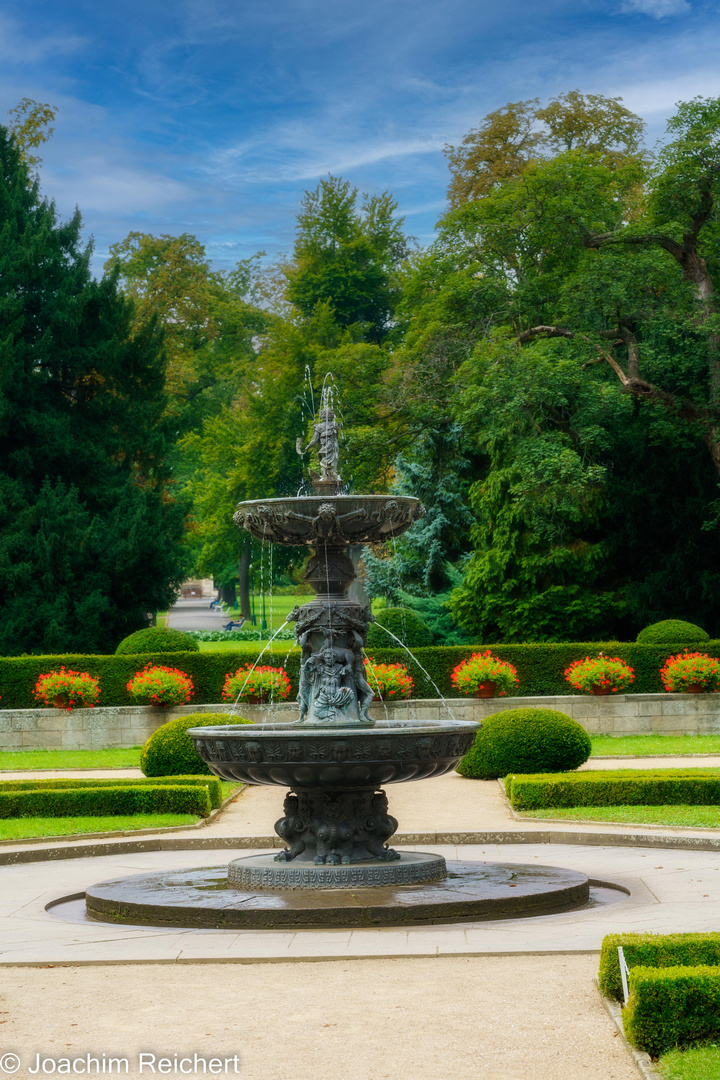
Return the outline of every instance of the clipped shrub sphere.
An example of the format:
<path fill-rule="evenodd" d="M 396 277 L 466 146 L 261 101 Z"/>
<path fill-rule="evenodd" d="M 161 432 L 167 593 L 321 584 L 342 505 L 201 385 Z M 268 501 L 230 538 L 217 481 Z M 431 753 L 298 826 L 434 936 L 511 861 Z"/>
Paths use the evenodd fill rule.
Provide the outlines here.
<path fill-rule="evenodd" d="M 637 636 L 636 642 L 646 644 L 682 643 L 699 642 L 709 640 L 709 634 L 699 626 L 682 620 L 669 619 L 652 624 L 642 630 Z"/>
<path fill-rule="evenodd" d="M 500 778 L 510 774 L 528 774 L 546 772 L 561 772 L 576 769 L 589 758 L 591 750 L 590 737 L 581 725 L 564 713 L 552 709 L 528 707 L 503 711 L 485 719 L 472 747 L 457 766 L 457 771 L 465 777 L 490 780 Z"/>
<path fill-rule="evenodd" d="M 367 644 L 369 648 L 387 648 L 398 647 L 397 643 L 384 628 L 390 631 L 410 649 L 433 645 L 433 632 L 416 612 L 408 608 L 399 608 L 387 607 L 380 611 L 377 616 L 378 622 L 370 624 L 367 637 Z"/>
<path fill-rule="evenodd" d="M 126 654 L 175 653 L 185 651 L 199 652 L 199 645 L 192 637 L 181 631 L 169 628 L 151 627 L 136 632 L 123 639 L 115 650 L 116 654 Z"/>
<path fill-rule="evenodd" d="M 228 714 L 208 713 L 194 713 L 170 721 L 159 727 L 146 742 L 141 752 L 140 767 L 146 777 L 178 775 L 212 775 L 211 770 L 196 752 L 187 730 L 194 727 L 234 724 L 244 724 L 252 722 L 240 717 L 232 717 Z"/>

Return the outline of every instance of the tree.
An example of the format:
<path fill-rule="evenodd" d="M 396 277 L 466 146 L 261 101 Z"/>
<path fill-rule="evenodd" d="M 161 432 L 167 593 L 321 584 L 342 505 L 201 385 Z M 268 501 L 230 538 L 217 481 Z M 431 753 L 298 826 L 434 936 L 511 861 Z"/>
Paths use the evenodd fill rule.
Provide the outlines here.
<path fill-rule="evenodd" d="M 305 318 L 310 318 L 318 304 L 329 304 L 338 327 L 350 330 L 354 337 L 379 343 L 387 334 L 397 296 L 396 269 L 407 254 L 408 247 L 402 231 L 403 220 L 394 216 L 398 205 L 387 192 L 377 196 L 363 196 L 358 210 L 358 190 L 339 178 L 329 176 L 312 192 L 305 193 L 298 218 L 293 263 L 287 267 L 287 297 Z"/>
<path fill-rule="evenodd" d="M 132 232 L 123 241 L 110 247 L 110 257 L 105 265 L 106 275 L 117 275 L 121 290 L 133 300 L 134 313 L 132 329 L 135 334 L 145 332 L 157 322 L 163 329 L 166 358 L 166 384 L 170 412 L 180 436 L 199 427 L 204 417 L 215 413 L 232 398 L 235 386 L 246 366 L 254 357 L 252 338 L 266 328 L 268 318 L 253 302 L 253 281 L 256 271 L 256 258 L 248 259 L 229 272 L 213 271 L 202 244 L 191 234 L 156 236 Z"/>
<path fill-rule="evenodd" d="M 607 98 L 600 95 L 584 95 L 574 90 L 550 100 L 547 106 L 541 107 L 538 98 L 508 104 L 489 114 L 478 128 L 471 130 L 457 147 L 448 145 L 445 149 L 451 174 L 448 199 L 451 209 L 488 195 L 507 180 L 517 179 L 529 165 L 568 150 L 581 149 L 608 163 L 620 164 L 639 155 L 645 125 L 642 120 L 623 106 L 620 98 Z"/>
<path fill-rule="evenodd" d="M 0 517 L 0 651 L 10 654 L 26 651 L 106 652 L 128 633 L 147 624 L 148 613 L 168 606 L 184 573 L 184 506 L 173 497 L 164 462 L 170 439 L 162 417 L 166 403 L 160 334 L 153 328 L 131 336 L 132 309 L 111 278 L 96 283 L 89 272 L 90 247 L 81 247 L 79 212 L 67 224 L 58 223 L 53 205 L 40 198 L 37 181 L 31 182 L 13 139 L 0 127 Z"/>
<path fill-rule="evenodd" d="M 41 158 L 30 153 L 49 139 L 54 133 L 53 124 L 58 111 L 56 106 L 40 103 L 25 97 L 12 109 L 8 110 L 8 114 L 14 118 L 9 130 L 13 137 L 22 162 L 28 170 L 37 170 L 41 162 Z"/>

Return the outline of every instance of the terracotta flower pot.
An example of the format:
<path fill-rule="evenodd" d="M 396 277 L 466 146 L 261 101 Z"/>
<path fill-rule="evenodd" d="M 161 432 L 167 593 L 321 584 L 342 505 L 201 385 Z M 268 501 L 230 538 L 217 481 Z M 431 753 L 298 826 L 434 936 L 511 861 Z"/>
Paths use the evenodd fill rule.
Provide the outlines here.
<path fill-rule="evenodd" d="M 685 692 L 693 694 L 697 694 L 704 693 L 706 689 L 705 684 L 697 682 L 688 684 L 685 688 Z"/>
<path fill-rule="evenodd" d="M 68 704 L 68 696 L 66 692 L 61 692 L 54 697 L 53 702 L 54 707 L 59 708 L 66 708 Z"/>
<path fill-rule="evenodd" d="M 593 684 L 590 688 L 590 693 L 596 696 L 609 696 L 612 692 L 610 687 L 605 687 L 597 684 Z"/>
<path fill-rule="evenodd" d="M 494 681 L 486 681 L 478 685 L 476 692 L 476 697 L 481 698 L 493 698 L 495 695 L 497 687 L 497 683 Z"/>
<path fill-rule="evenodd" d="M 255 695 L 251 694 L 241 699 L 243 703 L 252 704 L 264 704 L 266 701 L 266 695 Z"/>

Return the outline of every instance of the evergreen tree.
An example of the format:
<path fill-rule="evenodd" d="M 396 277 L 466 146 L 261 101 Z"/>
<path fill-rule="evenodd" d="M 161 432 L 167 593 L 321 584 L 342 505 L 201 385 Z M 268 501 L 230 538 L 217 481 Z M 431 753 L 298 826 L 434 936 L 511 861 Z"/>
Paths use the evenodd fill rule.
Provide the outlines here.
<path fill-rule="evenodd" d="M 168 606 L 184 573 L 183 507 L 171 497 L 164 462 L 169 440 L 162 418 L 165 406 L 163 340 L 154 325 L 131 337 L 132 310 L 111 279 L 95 282 L 89 272 L 90 246 L 81 247 L 79 212 L 67 224 L 58 223 L 54 206 L 40 197 L 37 181 L 31 182 L 13 139 L 0 127 L 0 653 L 111 651 L 122 636 L 147 624 L 148 612 Z"/>

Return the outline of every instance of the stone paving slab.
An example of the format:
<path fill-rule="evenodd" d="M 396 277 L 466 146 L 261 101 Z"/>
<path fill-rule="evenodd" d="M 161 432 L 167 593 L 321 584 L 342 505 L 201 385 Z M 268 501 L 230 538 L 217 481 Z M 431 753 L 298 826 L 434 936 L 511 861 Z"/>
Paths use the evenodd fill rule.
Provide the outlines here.
<path fill-rule="evenodd" d="M 467 847 L 438 846 L 437 851 L 448 859 L 483 860 L 564 867 L 580 871 L 597 880 L 616 883 L 631 891 L 618 902 L 566 913 L 524 919 L 416 927 L 346 931 L 202 931 L 132 927 L 90 922 L 85 918 L 81 902 L 46 912 L 46 905 L 62 897 L 80 894 L 90 883 L 151 870 L 225 865 L 231 853 L 202 851 L 128 852 L 100 858 L 67 860 L 53 864 L 51 875 L 42 863 L 0 868 L 0 964 L 223 961 L 243 962 L 413 955 L 435 956 L 484 954 L 588 952 L 598 950 L 605 933 L 620 931 L 703 931 L 716 929 L 720 887 L 720 858 L 713 852 L 578 846 L 505 844 Z"/>

